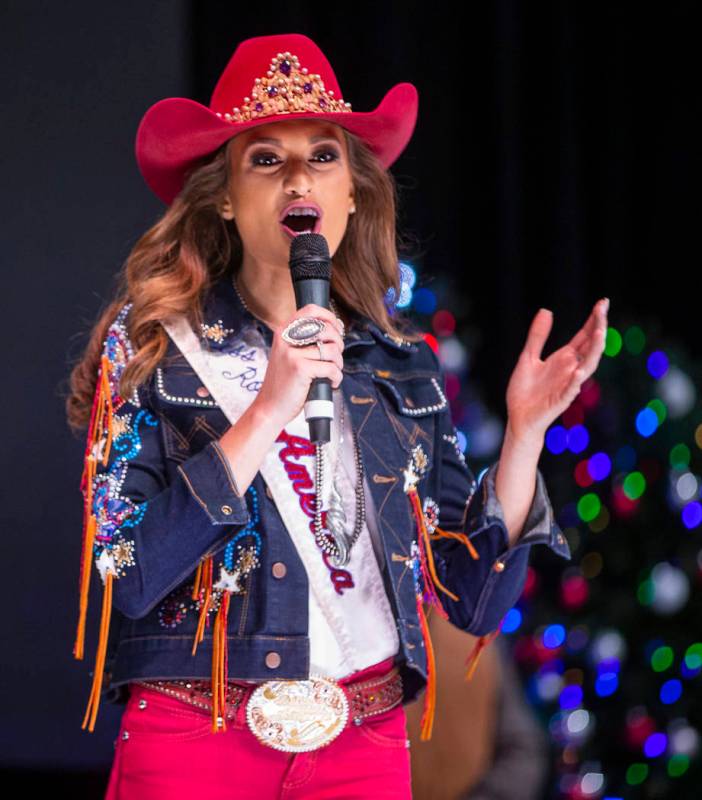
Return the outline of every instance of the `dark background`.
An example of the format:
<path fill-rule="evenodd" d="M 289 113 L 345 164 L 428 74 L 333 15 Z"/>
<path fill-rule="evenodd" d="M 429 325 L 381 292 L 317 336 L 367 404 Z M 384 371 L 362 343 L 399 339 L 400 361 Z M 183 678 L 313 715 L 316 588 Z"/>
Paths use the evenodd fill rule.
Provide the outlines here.
<path fill-rule="evenodd" d="M 85 662 L 73 661 L 81 532 L 80 478 L 84 443 L 68 433 L 63 409 L 68 371 L 81 352 L 96 315 L 112 294 L 114 277 L 137 239 L 165 209 L 143 183 L 132 154 L 138 121 L 150 105 L 167 96 L 191 97 L 207 105 L 213 85 L 240 40 L 258 35 L 299 31 L 312 37 L 327 54 L 353 110 L 374 110 L 392 84 L 410 80 L 419 90 L 419 119 L 412 142 L 392 170 L 402 190 L 401 227 L 417 235 L 422 249 L 414 260 L 421 281 L 439 292 L 439 305 L 457 314 L 460 335 L 475 355 L 469 378 L 497 414 L 504 414 L 504 389 L 538 307 L 554 310 L 554 326 L 544 354 L 568 341 L 600 296 L 610 296 L 610 326 L 641 325 L 647 333 L 682 340 L 693 357 L 702 353 L 697 327 L 700 302 L 697 253 L 699 204 L 699 29 L 692 2 L 492 2 L 464 4 L 459 22 L 453 3 L 319 4 L 293 2 L 272 6 L 177 0 L 107 3 L 6 2 L 0 9 L 0 74 L 3 78 L 2 177 L 5 361 L 2 533 L 4 554 L 1 759 L 5 769 L 96 771 L 95 793 L 110 763 L 121 709 L 102 704 L 94 734 L 81 731 L 96 643 L 99 604 L 92 594 Z"/>

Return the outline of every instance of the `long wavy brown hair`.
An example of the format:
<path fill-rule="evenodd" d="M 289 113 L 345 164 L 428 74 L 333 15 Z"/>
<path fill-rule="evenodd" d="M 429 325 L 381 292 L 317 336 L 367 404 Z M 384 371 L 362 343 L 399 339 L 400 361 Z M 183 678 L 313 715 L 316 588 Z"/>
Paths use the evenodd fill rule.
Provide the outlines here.
<path fill-rule="evenodd" d="M 97 317 L 84 352 L 70 372 L 66 409 L 68 424 L 76 436 L 88 426 L 104 342 L 108 329 L 125 303 L 133 303 L 125 322 L 134 353 L 123 372 L 118 393 L 126 398 L 140 385 L 146 382 L 167 351 L 168 335 L 158 320 L 174 314 L 185 314 L 196 332 L 203 321 L 202 302 L 210 286 L 230 268 L 239 269 L 244 249 L 234 221 L 223 220 L 218 210 L 230 181 L 229 139 L 213 154 L 201 160 L 189 174 L 180 193 L 157 222 L 138 239 L 117 276 L 115 297 Z M 408 253 L 410 239 L 400 235 L 397 224 L 398 184 L 363 141 L 344 129 L 355 193 L 356 213 L 350 216 L 344 237 L 334 255 L 330 294 L 336 302 L 347 328 L 352 323 L 354 313 L 365 315 L 387 333 L 416 342 L 425 337 L 399 308 L 391 316 L 383 298 L 391 288 L 396 299 L 400 297 L 399 251 Z"/>

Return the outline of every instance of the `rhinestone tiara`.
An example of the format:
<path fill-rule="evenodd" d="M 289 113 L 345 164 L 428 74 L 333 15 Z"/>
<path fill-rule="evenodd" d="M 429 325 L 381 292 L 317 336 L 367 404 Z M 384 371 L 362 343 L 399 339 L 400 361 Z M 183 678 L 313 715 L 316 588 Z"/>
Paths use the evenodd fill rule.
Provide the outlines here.
<path fill-rule="evenodd" d="M 335 98 L 333 90 L 326 90 L 321 75 L 314 73 L 310 74 L 306 68 L 301 68 L 298 57 L 287 51 L 279 54 L 272 59 L 266 75 L 255 79 L 250 95 L 245 97 L 242 107 L 235 106 L 230 112 L 216 112 L 217 116 L 229 122 L 238 123 L 275 115 L 306 112 L 321 113 L 351 112 L 351 103 Z"/>

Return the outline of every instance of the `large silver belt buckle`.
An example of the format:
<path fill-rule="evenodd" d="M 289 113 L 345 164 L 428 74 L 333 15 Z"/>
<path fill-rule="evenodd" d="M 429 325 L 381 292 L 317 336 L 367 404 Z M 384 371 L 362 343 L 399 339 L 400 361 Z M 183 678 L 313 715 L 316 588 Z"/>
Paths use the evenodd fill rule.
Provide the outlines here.
<path fill-rule="evenodd" d="M 333 678 L 317 675 L 304 680 L 270 680 L 257 687 L 247 701 L 246 716 L 249 728 L 260 742 L 277 750 L 294 753 L 315 750 L 328 744 L 342 732 L 349 717 L 349 702 L 344 689 Z"/>

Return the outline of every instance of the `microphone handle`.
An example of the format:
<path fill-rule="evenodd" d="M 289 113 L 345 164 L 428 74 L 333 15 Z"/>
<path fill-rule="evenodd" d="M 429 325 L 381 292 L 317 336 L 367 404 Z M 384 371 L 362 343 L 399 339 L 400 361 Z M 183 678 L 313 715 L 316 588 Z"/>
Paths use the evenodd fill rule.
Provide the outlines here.
<path fill-rule="evenodd" d="M 304 409 L 305 417 L 309 424 L 310 430 L 310 442 L 315 443 L 326 443 L 330 441 L 331 435 L 331 421 L 334 412 L 331 382 L 329 378 L 315 378 L 311 383 Z M 298 281 L 293 281 L 296 303 L 298 309 L 308 304 L 312 303 L 329 309 L 329 281 L 325 279 L 313 278 L 306 278 Z"/>

